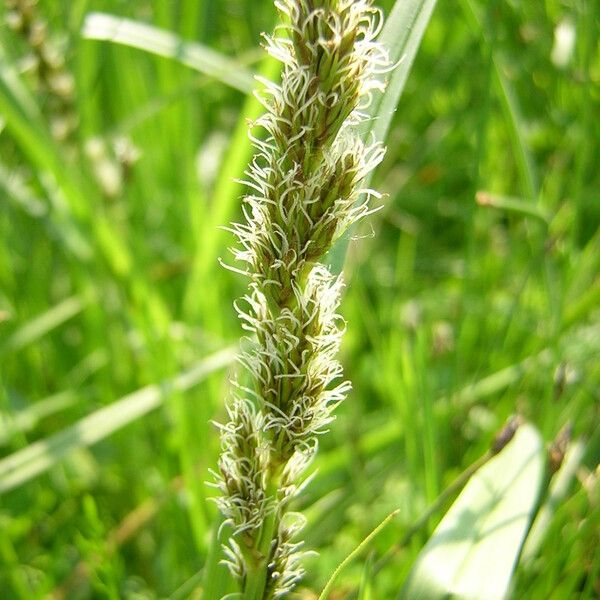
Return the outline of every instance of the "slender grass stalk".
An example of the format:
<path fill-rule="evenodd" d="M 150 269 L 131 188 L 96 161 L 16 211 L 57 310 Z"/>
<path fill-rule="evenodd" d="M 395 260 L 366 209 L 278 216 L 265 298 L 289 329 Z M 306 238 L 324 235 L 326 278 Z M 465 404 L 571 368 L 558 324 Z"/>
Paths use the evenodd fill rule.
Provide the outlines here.
<path fill-rule="evenodd" d="M 318 439 L 333 419 L 332 412 L 350 391 L 350 382 L 342 380 L 342 368 L 336 357 L 345 326 L 337 311 L 344 282 L 319 261 L 349 226 L 369 212 L 368 201 L 377 192 L 361 189 L 362 180 L 383 158 L 384 150 L 379 144 L 364 145 L 348 127 L 359 122 L 373 92 L 383 88 L 377 75 L 390 68 L 387 52 L 375 39 L 382 26 L 381 12 L 368 0 L 276 0 L 276 5 L 284 21 L 282 37 L 265 37 L 268 52 L 283 63 L 281 85 L 264 81 L 265 91 L 257 96 L 267 111 L 255 124 L 266 131 L 266 139 L 252 138 L 256 152 L 247 172 L 249 193 L 244 202 L 245 223 L 232 226 L 241 246 L 232 251 L 244 267 L 240 271 L 250 278 L 248 293 L 235 305 L 244 329 L 256 335 L 239 357 L 246 374 L 233 382 L 235 393 L 228 406 L 229 422 L 221 426 L 222 452 L 215 484 L 222 493 L 217 504 L 234 532 L 226 546 L 228 567 L 241 582 L 243 599 L 252 600 L 280 598 L 292 590 L 302 575 L 302 543 L 295 539 L 304 522 L 302 516 L 290 511 L 290 503 L 300 490 L 299 480 L 317 451 Z"/>
<path fill-rule="evenodd" d="M 319 596 L 318 600 L 327 600 L 333 588 L 334 583 L 341 572 L 355 557 L 359 555 L 382 530 L 400 513 L 400 509 L 396 509 L 386 516 L 382 522 L 351 552 L 348 555 L 338 566 L 333 573 Z"/>

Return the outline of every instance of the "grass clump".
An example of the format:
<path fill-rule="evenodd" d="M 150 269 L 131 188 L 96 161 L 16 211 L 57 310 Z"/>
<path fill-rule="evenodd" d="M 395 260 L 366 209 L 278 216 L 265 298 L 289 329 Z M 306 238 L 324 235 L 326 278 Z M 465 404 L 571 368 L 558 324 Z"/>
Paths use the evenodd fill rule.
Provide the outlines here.
<path fill-rule="evenodd" d="M 293 135 L 314 133 L 285 129 L 293 108 L 282 102 L 276 109 L 286 120 L 268 121 L 282 84 L 252 96 L 253 72 L 278 82 L 282 62 L 266 54 L 256 41 L 284 20 L 284 47 L 272 49 L 282 60 L 298 47 L 305 65 L 309 52 L 292 29 L 293 13 L 275 13 L 273 0 L 9 0 L 0 3 L 0 588 L 4 598 L 217 599 L 239 590 L 239 581 L 219 561 L 232 530 L 224 525 L 217 537 L 219 512 L 206 486 L 206 469 L 219 463 L 220 440 L 210 421 L 222 422 L 231 451 L 260 457 L 259 463 L 239 464 L 239 494 L 262 489 L 244 518 L 257 527 L 233 534 L 244 560 L 255 555 L 244 543 L 264 531 L 305 526 L 294 537 L 280 541 L 288 555 L 317 550 L 318 557 L 304 556 L 295 566 L 306 570 L 289 597 L 396 599 L 418 564 L 437 569 L 449 561 L 419 559 L 437 550 L 453 560 L 457 534 L 433 549 L 445 528 L 444 514 L 509 414 L 519 413 L 528 423 L 498 456 L 501 464 L 536 428 L 541 450 L 553 440 L 547 495 L 507 579 L 510 598 L 597 598 L 600 558 L 600 121 L 597 118 L 600 12 L 593 2 L 377 0 L 387 18 L 379 40 L 387 45 L 394 64 L 383 93 L 364 94 L 350 121 L 359 111 L 374 115 L 356 126 L 334 133 L 350 106 L 331 114 L 322 154 L 305 152 L 301 173 L 311 175 L 328 161 L 332 181 L 344 179 L 352 164 L 352 132 L 383 139 L 388 124 L 384 159 L 357 187 L 373 187 L 387 196 L 381 211 L 359 221 L 348 254 L 341 243 L 321 256 L 345 225 L 322 220 L 303 273 L 284 255 L 289 271 L 267 262 L 272 286 L 243 258 L 231 266 L 247 276 L 219 267 L 228 238 L 217 226 L 236 221 L 252 224 L 251 201 L 240 203 L 241 181 L 254 152 L 261 177 L 289 173 L 289 163 L 299 160 Z M 271 465 L 294 449 L 296 438 L 276 435 L 301 379 L 287 377 L 284 415 L 263 406 L 255 372 L 240 369 L 237 393 L 245 407 L 225 400 L 241 328 L 230 299 L 265 296 L 258 305 L 273 324 L 261 341 L 253 331 L 243 351 L 277 369 L 261 345 L 309 314 L 330 319 L 314 305 L 325 294 L 333 315 L 339 312 L 335 295 L 343 291 L 343 316 L 332 330 L 345 329 L 339 355 L 331 350 L 329 364 L 339 360 L 352 377 L 352 400 L 297 422 L 299 434 L 322 418 L 337 418 L 318 436 L 319 453 L 291 485 L 292 499 L 278 500 L 282 485 Z M 273 245 L 301 246 L 318 206 L 281 216 L 263 204 L 258 216 L 282 228 Z M 45 26 L 43 54 L 57 67 L 44 81 L 35 66 L 36 51 L 13 13 L 18 4 Z M 247 120 L 258 121 L 267 104 L 266 125 L 253 131 L 266 144 L 270 129 L 286 132 L 271 144 L 279 152 L 290 147 L 286 164 L 269 165 L 247 135 Z M 460 575 L 487 588 L 504 544 Z M 498 513 L 500 527 L 482 531 L 471 559 L 506 532 L 513 519 Z M 257 540 L 256 588 L 273 582 L 264 566 L 272 540 Z M 68 73 L 75 85 L 62 99 L 51 90 Z M 286 359 L 302 360 L 304 349 L 286 339 Z M 526 518 L 523 499 L 510 489 L 519 522 Z M 316 192 L 289 178 L 303 199 Z M 269 244 L 260 227 L 244 232 Z M 503 477 L 491 477 L 490 492 L 503 487 Z M 352 95 L 361 84 L 357 76 L 344 89 Z M 343 290 L 335 274 L 344 262 Z M 256 319 L 245 299 L 237 305 Z M 139 152 L 123 152 L 123 139 Z M 561 431 L 573 432 L 565 448 Z M 462 519 L 461 535 L 473 533 Z"/>

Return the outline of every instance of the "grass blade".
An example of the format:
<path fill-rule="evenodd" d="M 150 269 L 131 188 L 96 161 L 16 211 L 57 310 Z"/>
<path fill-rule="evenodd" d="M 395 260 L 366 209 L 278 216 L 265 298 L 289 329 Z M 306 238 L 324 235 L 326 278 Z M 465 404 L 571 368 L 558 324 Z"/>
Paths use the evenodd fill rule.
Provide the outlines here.
<path fill-rule="evenodd" d="M 568 450 L 561 468 L 554 477 L 550 485 L 548 496 L 539 511 L 533 524 L 524 546 L 521 561 L 525 566 L 534 559 L 541 545 L 555 513 L 564 501 L 576 477 L 577 470 L 580 466 L 585 454 L 585 445 L 582 440 L 576 440 Z"/>
<path fill-rule="evenodd" d="M 0 345 L 0 357 L 5 355 L 10 352 L 14 352 L 21 349 L 29 344 L 34 342 L 72 318 L 81 312 L 85 307 L 86 301 L 78 296 L 73 296 L 66 299 L 28 322 L 14 332 L 4 343 Z"/>
<path fill-rule="evenodd" d="M 513 213 L 517 215 L 532 217 L 548 227 L 551 220 L 551 216 L 547 214 L 543 209 L 531 200 L 527 201 L 521 198 L 495 194 L 487 191 L 479 190 L 476 195 L 476 201 L 479 206 L 492 208 L 509 213 Z"/>
<path fill-rule="evenodd" d="M 45 439 L 34 443 L 0 461 L 0 493 L 6 492 L 19 486 L 50 469 L 69 453 L 78 448 L 90 446 L 107 437 L 160 406 L 164 397 L 172 390 L 183 391 L 191 388 L 207 377 L 211 373 L 231 363 L 234 356 L 233 349 L 229 348 L 205 358 L 189 370 L 166 382 L 145 387 L 111 404 L 96 411 L 63 430 Z"/>
<path fill-rule="evenodd" d="M 59 149 L 53 143 L 47 128 L 34 102 L 19 79 L 0 46 L 0 111 L 6 122 L 7 129 L 38 172 L 38 177 L 45 187 L 53 192 L 48 194 L 52 218 L 58 230 L 64 230 L 65 242 L 79 260 L 87 262 L 92 260 L 93 250 L 87 242 L 89 235 L 84 226 L 88 225 L 111 269 L 122 277 L 130 272 L 132 259 L 127 247 L 115 233 L 105 217 L 93 211 L 87 195 L 89 189 L 82 177 L 78 176 L 67 164 Z"/>
<path fill-rule="evenodd" d="M 533 159 L 524 138 L 525 127 L 517 97 L 510 82 L 504 73 L 501 62 L 495 52 L 492 41 L 482 22 L 475 5 L 471 0 L 462 0 L 463 8 L 472 28 L 479 33 L 483 41 L 489 48 L 492 54 L 492 67 L 493 83 L 508 126 L 510 138 L 521 181 L 522 192 L 525 196 L 536 200 L 539 192 L 539 185 Z"/>
<path fill-rule="evenodd" d="M 213 192 L 211 202 L 213 207 L 208 216 L 208 224 L 202 222 L 202 229 L 197 235 L 198 243 L 184 300 L 184 310 L 190 319 L 200 319 L 203 314 L 217 314 L 220 301 L 218 285 L 211 286 L 205 291 L 203 302 L 198 302 L 197 291 L 204 281 L 209 280 L 211 271 L 218 262 L 219 255 L 227 245 L 231 234 L 224 231 L 221 227 L 232 222 L 239 207 L 239 198 L 243 192 L 244 186 L 240 181 L 244 176 L 244 172 L 252 157 L 254 150 L 248 135 L 248 122 L 256 121 L 265 109 L 253 94 L 247 96 L 239 118 L 229 144 L 229 148 L 223 160 Z M 280 63 L 269 56 L 263 61 L 260 71 L 260 76 L 273 80 L 279 78 Z"/>
<path fill-rule="evenodd" d="M 0 186 L 6 194 L 5 198 L 10 201 L 23 210 L 30 216 L 36 218 L 41 218 L 47 215 L 48 211 L 47 208 L 41 200 L 33 195 L 21 181 L 7 167 L 0 163 Z M 8 206 L 5 203 L 4 207 Z"/>
<path fill-rule="evenodd" d="M 340 563 L 331 576 L 317 600 L 327 600 L 337 577 L 346 566 L 367 547 L 374 538 L 397 516 L 400 511 L 397 509 L 388 515 L 341 563 Z"/>
<path fill-rule="evenodd" d="M 77 396 L 73 391 L 67 390 L 38 401 L 31 406 L 22 410 L 15 414 L 4 413 L 0 413 L 0 446 L 6 444 L 14 433 L 19 432 L 23 433 L 32 430 L 43 419 L 53 415 L 74 405 L 77 400 Z"/>
<path fill-rule="evenodd" d="M 397 0 L 387 19 L 379 39 L 387 48 L 392 62 L 397 65 L 388 78 L 385 92 L 374 96 L 372 103 L 365 112 L 369 118 L 358 126 L 358 131 L 362 140 L 367 144 L 374 141 L 385 142 L 391 123 L 412 67 L 413 62 L 437 0 Z M 330 252 L 329 257 L 333 270 L 340 272 L 343 266 L 351 233 L 347 231 Z M 369 175 L 364 183 L 365 189 L 369 187 L 371 177 Z"/>
<path fill-rule="evenodd" d="M 254 75 L 226 56 L 200 44 L 183 40 L 175 34 L 150 25 L 104 13 L 90 13 L 85 19 L 82 30 L 82 37 L 89 39 L 107 41 L 143 50 L 159 56 L 172 59 L 244 93 L 250 93 L 254 88 Z"/>
<path fill-rule="evenodd" d="M 436 4 L 436 0 L 397 0 L 387 19 L 379 39 L 389 51 L 390 59 L 393 64 L 397 64 L 388 79 L 386 89 L 383 94 L 375 95 L 369 108 L 366 112 L 369 118 L 358 126 L 363 141 L 369 141 L 372 137 L 383 144 L 385 140 L 412 67 L 419 46 Z"/>

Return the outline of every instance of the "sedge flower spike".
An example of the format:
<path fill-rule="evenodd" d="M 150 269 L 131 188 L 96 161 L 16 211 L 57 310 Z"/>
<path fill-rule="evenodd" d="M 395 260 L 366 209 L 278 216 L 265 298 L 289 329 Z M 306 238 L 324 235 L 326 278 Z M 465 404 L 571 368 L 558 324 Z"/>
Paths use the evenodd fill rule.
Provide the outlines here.
<path fill-rule="evenodd" d="M 292 590 L 302 575 L 302 544 L 295 539 L 304 521 L 288 507 L 301 488 L 299 482 L 318 447 L 318 438 L 333 420 L 333 409 L 344 400 L 350 388 L 337 357 L 345 321 L 337 314 L 343 282 L 320 261 L 349 226 L 369 212 L 368 199 L 377 193 L 360 187 L 365 177 L 381 160 L 385 151 L 379 144 L 365 145 L 348 127 L 361 121 L 372 94 L 384 88 L 378 75 L 389 70 L 389 58 L 383 46 L 376 41 L 382 22 L 381 12 L 368 0 L 275 0 L 286 30 L 281 37 L 266 37 L 266 50 L 282 63 L 281 84 L 264 81 L 264 91 L 257 95 L 267 112 L 254 124 L 267 132 L 263 139 L 252 138 L 256 153 L 246 173 L 248 190 L 243 207 L 245 222 L 231 226 L 240 244 L 231 251 L 249 279 L 248 293 L 235 305 L 243 328 L 252 334 L 239 359 L 246 373 L 233 383 L 234 395 L 228 406 L 228 423 L 220 425 L 222 452 L 214 482 L 220 493 L 217 503 L 233 533 L 226 545 L 227 565 L 241 581 L 243 598 L 257 600 L 280 598 Z"/>

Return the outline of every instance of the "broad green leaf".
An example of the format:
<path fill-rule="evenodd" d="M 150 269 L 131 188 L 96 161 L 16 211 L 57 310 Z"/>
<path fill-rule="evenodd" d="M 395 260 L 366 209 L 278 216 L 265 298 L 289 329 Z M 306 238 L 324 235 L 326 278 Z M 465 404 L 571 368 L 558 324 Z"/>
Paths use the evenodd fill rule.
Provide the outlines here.
<path fill-rule="evenodd" d="M 225 349 L 202 360 L 192 368 L 172 379 L 161 383 L 148 386 L 130 394 L 111 404 L 98 410 L 52 436 L 34 443 L 0 460 L 0 493 L 6 492 L 49 470 L 68 454 L 76 449 L 93 445 L 160 406 L 165 396 L 170 390 L 183 391 L 191 388 L 203 380 L 211 373 L 231 363 L 234 355 L 233 349 Z"/>
<path fill-rule="evenodd" d="M 172 59 L 244 93 L 250 93 L 255 87 L 253 75 L 234 60 L 212 49 L 197 43 L 183 40 L 175 34 L 150 25 L 104 13 L 92 13 L 86 16 L 82 30 L 82 36 L 87 39 L 104 40 L 143 50 L 156 55 Z"/>
<path fill-rule="evenodd" d="M 414 600 L 433 600 L 451 598 L 477 600 L 499 600 L 506 597 L 517 560 L 537 505 L 544 477 L 545 453 L 540 435 L 532 425 L 522 425 L 506 448 L 474 475 L 442 520 L 421 552 L 399 597 Z"/>
<path fill-rule="evenodd" d="M 386 21 L 379 39 L 388 50 L 391 63 L 397 66 L 386 76 L 387 84 L 384 94 L 374 94 L 372 102 L 366 111 L 367 119 L 357 127 L 357 132 L 365 143 L 379 142 L 384 143 L 411 69 L 412 65 L 426 28 L 436 4 L 436 0 L 397 0 Z M 343 235 L 331 251 L 328 257 L 335 272 L 340 272 L 343 266 L 351 233 L 351 229 Z M 369 187 L 371 176 L 370 174 L 364 183 L 365 188 Z"/>

